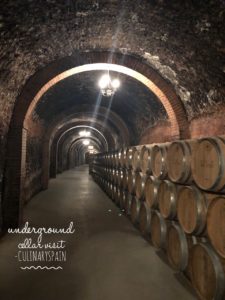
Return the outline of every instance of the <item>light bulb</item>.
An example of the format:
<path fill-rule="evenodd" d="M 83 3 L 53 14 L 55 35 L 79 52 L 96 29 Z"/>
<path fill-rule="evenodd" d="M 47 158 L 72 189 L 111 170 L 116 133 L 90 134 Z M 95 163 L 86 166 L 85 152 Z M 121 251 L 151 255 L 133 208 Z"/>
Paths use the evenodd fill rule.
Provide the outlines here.
<path fill-rule="evenodd" d="M 93 150 L 94 147 L 91 145 L 90 146 L 89 144 L 88 149 Z"/>
<path fill-rule="evenodd" d="M 106 74 L 102 76 L 99 82 L 99 85 L 101 89 L 102 89 L 106 88 L 109 84 L 110 83 L 110 79 L 109 75 Z"/>
<path fill-rule="evenodd" d="M 85 145 L 89 145 L 90 141 L 88 140 L 84 140 L 83 143 Z"/>
<path fill-rule="evenodd" d="M 114 79 L 112 82 L 112 84 L 113 88 L 117 89 L 120 85 L 120 81 L 118 79 Z"/>
<path fill-rule="evenodd" d="M 81 131 L 79 133 L 80 136 L 84 136 L 85 137 L 90 136 L 90 132 L 85 130 Z"/>

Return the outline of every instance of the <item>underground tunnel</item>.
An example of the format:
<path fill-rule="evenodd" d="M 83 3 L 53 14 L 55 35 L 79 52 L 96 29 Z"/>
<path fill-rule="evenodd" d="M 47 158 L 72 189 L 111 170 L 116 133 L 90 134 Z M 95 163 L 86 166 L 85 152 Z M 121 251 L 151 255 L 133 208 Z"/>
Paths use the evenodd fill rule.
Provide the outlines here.
<path fill-rule="evenodd" d="M 71 299 L 84 300 L 188 299 L 225 300 L 225 141 L 225 34 L 225 2 L 221 0 L 206 1 L 198 0 L 171 1 L 161 0 L 93 0 L 37 0 L 5 1 L 0 2 L 0 92 L 0 295 L 4 300 L 23 299 Z"/>

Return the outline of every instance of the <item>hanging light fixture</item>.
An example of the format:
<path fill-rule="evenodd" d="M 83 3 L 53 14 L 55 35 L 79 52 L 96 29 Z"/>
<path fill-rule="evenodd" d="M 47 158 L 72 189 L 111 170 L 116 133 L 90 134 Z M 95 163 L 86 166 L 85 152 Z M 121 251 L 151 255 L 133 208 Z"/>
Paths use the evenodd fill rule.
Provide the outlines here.
<path fill-rule="evenodd" d="M 83 137 L 87 137 L 90 136 L 90 132 L 85 130 L 83 130 L 79 132 L 79 135 Z"/>
<path fill-rule="evenodd" d="M 103 75 L 99 81 L 99 86 L 101 90 L 102 95 L 106 97 L 111 97 L 119 87 L 120 85 L 120 81 L 117 79 L 111 79 L 110 74 L 109 76 L 109 71 L 108 69 L 108 73 Z"/>
<path fill-rule="evenodd" d="M 83 140 L 83 144 L 86 146 L 88 146 L 90 143 L 90 141 L 88 140 Z"/>

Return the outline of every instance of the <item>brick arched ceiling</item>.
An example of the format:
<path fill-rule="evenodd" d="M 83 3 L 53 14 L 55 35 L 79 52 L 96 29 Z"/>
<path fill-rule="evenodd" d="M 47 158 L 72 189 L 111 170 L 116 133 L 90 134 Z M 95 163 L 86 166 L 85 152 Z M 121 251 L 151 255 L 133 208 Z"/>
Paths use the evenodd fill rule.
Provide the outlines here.
<path fill-rule="evenodd" d="M 163 0 L 146 0 L 140 1 L 122 0 L 88 0 L 84 1 L 76 0 L 67 1 L 63 0 L 42 0 L 34 1 L 22 0 L 18 1 L 10 0 L 1 0 L 0 5 L 0 35 L 1 39 L 0 60 L 0 121 L 0 148 L 5 147 L 5 140 L 13 110 L 15 102 L 26 82 L 39 70 L 58 59 L 73 55 L 78 51 L 105 49 L 135 55 L 145 61 L 154 69 L 168 82 L 172 84 L 186 111 L 189 120 L 204 113 L 210 113 L 220 108 L 220 104 L 225 103 L 224 79 L 225 57 L 225 38 L 224 34 L 225 14 L 225 5 L 223 0 L 206 1 L 200 0 L 169 1 Z"/>
<path fill-rule="evenodd" d="M 168 80 L 173 83 L 185 106 L 190 118 L 203 111 L 213 109 L 213 105 L 218 104 L 224 100 L 224 91 L 223 86 L 225 58 L 224 60 L 225 37 L 223 33 L 225 16 L 224 9 L 224 1 L 220 0 L 208 1 L 165 1 L 161 0 L 131 1 L 105 0 L 87 1 L 63 0 L 53 1 L 2 0 L 0 4 L 1 60 L 1 105 L 0 110 L 7 126 L 9 122 L 14 102 L 26 80 L 40 68 L 54 60 L 72 54 L 77 49 L 88 49 L 99 48 L 110 49 L 114 48 L 138 54 L 144 58 Z M 6 130 L 6 126 L 2 126 L 2 130 Z"/>
<path fill-rule="evenodd" d="M 124 122 L 132 135 L 132 142 L 133 144 L 137 143 L 140 137 L 146 128 L 150 127 L 158 120 L 167 118 L 166 112 L 162 104 L 148 88 L 136 80 L 120 73 L 110 72 L 110 75 L 114 78 L 119 78 L 121 85 L 120 87 L 112 98 L 102 97 L 98 85 L 99 78 L 106 72 L 102 71 L 91 71 L 71 76 L 61 81 L 49 89 L 39 101 L 33 113 L 33 118 L 37 119 L 46 125 L 50 124 L 60 113 L 68 111 L 69 108 L 78 107 L 82 105 L 93 106 L 93 115 L 98 112 L 98 106 L 96 111 L 95 105 L 106 108 L 106 116 L 107 114 L 107 108 L 117 114 Z"/>
<path fill-rule="evenodd" d="M 74 126 L 85 125 L 92 126 L 100 131 L 106 138 L 110 149 L 121 147 L 124 145 L 130 145 L 130 138 L 128 130 L 124 122 L 115 114 L 111 111 L 107 112 L 106 108 L 100 106 L 98 110 L 93 116 L 93 112 L 95 107 L 94 105 L 76 105 L 70 108 L 59 115 L 50 124 L 48 128 L 47 134 L 45 134 L 45 138 L 48 143 L 50 138 L 50 140 L 58 139 L 60 134 L 69 128 Z M 105 118 L 107 113 L 107 119 Z"/>

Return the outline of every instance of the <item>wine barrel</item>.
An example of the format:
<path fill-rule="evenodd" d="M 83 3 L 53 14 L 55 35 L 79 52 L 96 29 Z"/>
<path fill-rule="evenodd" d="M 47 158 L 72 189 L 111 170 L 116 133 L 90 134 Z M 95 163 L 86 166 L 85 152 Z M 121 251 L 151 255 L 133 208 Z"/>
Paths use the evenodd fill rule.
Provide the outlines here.
<path fill-rule="evenodd" d="M 199 242 L 206 242 L 207 240 L 203 237 L 198 237 L 185 234 L 183 230 L 179 224 L 173 221 L 169 225 L 167 229 L 166 245 L 166 249 L 168 260 L 172 268 L 178 271 L 184 271 L 186 275 L 190 280 L 191 277 L 190 254 L 190 252 L 191 248 L 196 244 Z"/>
<path fill-rule="evenodd" d="M 112 168 L 116 168 L 115 155 L 115 151 L 114 151 L 112 152 L 111 153 L 111 160 Z"/>
<path fill-rule="evenodd" d="M 110 183 L 112 180 L 111 181 L 112 177 L 112 169 L 110 168 L 108 168 L 108 171 L 107 178 Z"/>
<path fill-rule="evenodd" d="M 135 196 L 132 198 L 130 211 L 131 213 L 131 219 L 132 223 L 137 224 L 139 222 L 139 218 L 140 206 L 141 203 Z"/>
<path fill-rule="evenodd" d="M 119 168 L 120 166 L 120 161 L 121 153 L 119 150 L 115 152 L 115 164 L 116 168 Z"/>
<path fill-rule="evenodd" d="M 153 176 L 159 179 L 165 179 L 167 176 L 167 167 L 166 163 L 167 149 L 167 144 L 160 144 L 162 145 L 157 145 L 153 146 L 151 153 L 151 165 Z"/>
<path fill-rule="evenodd" d="M 109 164 L 111 167 L 111 168 L 115 167 L 113 166 L 114 160 L 113 153 L 111 152 L 110 151 L 109 158 Z"/>
<path fill-rule="evenodd" d="M 106 155 L 106 163 L 107 167 L 111 167 L 110 160 L 110 155 L 108 152 Z"/>
<path fill-rule="evenodd" d="M 118 186 L 119 180 L 119 171 L 120 170 L 116 169 L 114 175 L 114 184 Z"/>
<path fill-rule="evenodd" d="M 125 207 L 124 207 L 126 215 L 128 215 L 128 217 L 131 213 L 131 206 L 133 195 L 132 195 L 129 193 L 127 193 L 127 197 L 125 199 Z"/>
<path fill-rule="evenodd" d="M 135 191 L 135 174 L 130 168 L 128 171 L 128 178 L 127 185 L 129 193 L 133 194 Z"/>
<path fill-rule="evenodd" d="M 127 169 L 123 169 L 123 173 L 122 186 L 124 190 L 127 190 L 128 186 L 128 173 Z"/>
<path fill-rule="evenodd" d="M 117 206 L 120 206 L 121 197 L 122 197 L 121 191 L 119 187 L 117 185 L 116 189 L 115 198 L 115 202 Z"/>
<path fill-rule="evenodd" d="M 172 143 L 168 146 L 167 153 L 167 164 L 168 176 L 171 181 L 181 183 L 188 183 L 192 182 L 191 165 L 191 155 L 197 143 L 197 140 L 188 140 L 184 141 L 180 141 L 170 142 Z"/>
<path fill-rule="evenodd" d="M 146 202 L 142 202 L 141 205 L 139 215 L 139 227 L 142 234 L 143 235 L 148 235 L 150 232 L 150 226 L 151 214 L 151 210 L 149 206 Z"/>
<path fill-rule="evenodd" d="M 135 177 L 135 193 L 137 198 L 141 200 L 144 199 L 145 195 L 145 189 L 146 175 L 141 172 L 136 172 Z"/>
<path fill-rule="evenodd" d="M 104 190 L 106 194 L 108 194 L 109 184 L 109 183 L 107 179 L 105 179 L 105 185 Z"/>
<path fill-rule="evenodd" d="M 211 202 L 208 208 L 207 219 L 207 230 L 208 236 L 212 244 L 217 252 L 221 257 L 225 258 L 225 197 L 219 196 L 220 197 L 217 196 Z"/>
<path fill-rule="evenodd" d="M 120 165 L 122 168 L 126 167 L 126 156 L 127 148 L 124 148 L 120 150 Z"/>
<path fill-rule="evenodd" d="M 160 181 L 151 176 L 147 176 L 146 179 L 144 193 L 146 202 L 148 203 L 151 208 L 156 208 L 158 205 L 158 189 Z"/>
<path fill-rule="evenodd" d="M 193 186 L 181 186 L 178 193 L 177 200 L 177 215 L 179 222 L 186 233 L 190 234 L 201 235 L 205 231 L 206 225 L 206 219 L 207 207 L 210 202 L 214 197 L 214 195 L 201 192 L 197 187 Z"/>
<path fill-rule="evenodd" d="M 142 172 L 142 173 L 146 174 L 150 174 L 152 173 L 151 168 L 151 147 L 144 146 L 141 148 L 140 155 L 140 168 Z"/>
<path fill-rule="evenodd" d="M 196 146 L 194 152 L 193 150 L 191 165 L 193 178 L 195 182 L 201 189 L 219 192 L 220 191 L 224 190 L 225 186 L 225 143 L 222 138 L 214 137 L 206 138 L 200 140 Z"/>
<path fill-rule="evenodd" d="M 117 183 L 120 188 L 122 188 L 123 180 L 123 175 L 124 173 L 122 169 L 120 167 L 118 170 L 118 174 Z"/>
<path fill-rule="evenodd" d="M 108 193 L 107 193 L 110 198 L 112 198 L 112 194 L 113 184 L 110 182 L 109 181 Z"/>
<path fill-rule="evenodd" d="M 158 188 L 158 203 L 160 212 L 164 218 L 169 219 L 173 219 L 176 217 L 177 211 L 177 186 L 171 182 L 166 180 L 165 181 L 161 181 Z"/>
<path fill-rule="evenodd" d="M 120 199 L 120 208 L 123 210 L 125 210 L 126 203 L 128 195 L 128 192 L 125 190 L 123 190 L 122 193 L 122 197 Z"/>
<path fill-rule="evenodd" d="M 225 266 L 224 261 L 220 260 L 220 259 L 210 245 L 206 243 L 198 243 L 192 247 L 190 252 L 191 274 L 191 281 L 193 286 L 196 291 L 199 298 L 203 300 L 213 300 L 211 299 L 219 300 L 223 300 L 225 296 L 225 277 L 224 272 Z"/>
<path fill-rule="evenodd" d="M 132 158 L 131 165 L 133 170 L 135 171 L 139 171 L 141 170 L 140 161 L 140 151 L 135 147 L 134 149 L 133 147 Z"/>
<path fill-rule="evenodd" d="M 116 201 L 116 198 L 117 188 L 115 184 L 113 184 L 112 189 L 112 201 Z"/>
<path fill-rule="evenodd" d="M 127 148 L 126 154 L 126 158 L 125 165 L 127 169 L 130 169 L 132 166 L 132 159 L 133 147 L 129 147 L 131 148 Z"/>
<path fill-rule="evenodd" d="M 166 246 L 166 248 L 168 260 L 171 266 L 176 270 L 184 271 L 187 268 L 188 264 L 188 259 L 189 249 L 187 239 L 185 234 L 181 227 L 176 223 L 175 222 L 171 222 L 167 229 Z"/>
<path fill-rule="evenodd" d="M 110 174 L 111 172 L 110 178 L 111 176 L 111 182 L 114 183 L 115 182 L 116 174 L 116 169 L 113 168 L 113 170 L 112 168 Z"/>
<path fill-rule="evenodd" d="M 165 220 L 159 212 L 155 210 L 153 210 L 151 216 L 150 226 L 151 232 L 151 238 L 153 245 L 157 248 L 165 248 L 166 240 L 167 225 Z"/>

